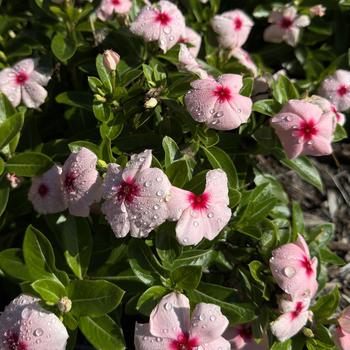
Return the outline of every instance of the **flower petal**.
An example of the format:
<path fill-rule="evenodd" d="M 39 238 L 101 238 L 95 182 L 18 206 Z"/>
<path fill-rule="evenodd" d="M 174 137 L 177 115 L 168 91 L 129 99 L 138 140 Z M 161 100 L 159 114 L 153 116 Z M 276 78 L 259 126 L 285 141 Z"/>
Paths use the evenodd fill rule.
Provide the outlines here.
<path fill-rule="evenodd" d="M 117 191 L 117 187 L 123 179 L 122 176 L 122 171 L 120 165 L 115 163 L 110 163 L 108 166 L 106 174 L 104 178 L 103 185 L 103 192 L 102 197 L 105 199 L 109 199 L 116 195 Z"/>
<path fill-rule="evenodd" d="M 203 350 L 219 350 L 217 349 L 226 350 L 231 350 L 231 345 L 229 341 L 222 337 L 220 337 L 215 340 L 209 343 L 203 344 L 202 347 Z M 251 349 L 246 349 L 249 350 Z"/>
<path fill-rule="evenodd" d="M 160 337 L 154 337 L 150 332 L 150 324 L 144 324 L 136 323 L 135 328 L 134 342 L 136 350 L 158 350 L 171 349 L 171 344 L 172 340 L 168 338 Z"/>
<path fill-rule="evenodd" d="M 196 304 L 196 306 L 192 314 L 191 323 L 190 334 L 190 338 L 194 337 L 197 338 L 200 345 L 207 343 L 214 342 L 222 335 L 229 324 L 228 319 L 222 314 L 219 306 L 212 304 L 202 303 Z M 225 341 L 226 348 L 229 343 Z"/>
<path fill-rule="evenodd" d="M 152 312 L 150 316 L 150 333 L 157 337 L 163 337 L 165 336 L 172 339 L 177 339 L 178 333 L 181 332 L 185 334 L 188 332 L 190 323 L 190 305 L 187 297 L 179 293 L 173 292 L 163 297 L 161 300 Z"/>
<path fill-rule="evenodd" d="M 29 75 L 33 72 L 36 65 L 36 60 L 29 58 L 25 59 L 24 59 L 16 63 L 13 67 L 13 68 L 16 72 L 23 71 L 24 71 Z"/>
<path fill-rule="evenodd" d="M 169 214 L 169 215 L 168 219 L 172 221 L 178 221 L 181 216 L 184 210 L 189 207 L 190 203 L 189 204 L 188 198 L 191 193 L 191 192 L 172 186 L 170 194 L 170 199 L 167 203 Z"/>
<path fill-rule="evenodd" d="M 280 26 L 276 24 L 272 24 L 266 28 L 263 34 L 263 37 L 266 42 L 279 43 L 280 43 L 284 40 L 283 39 L 285 32 Z"/>
<path fill-rule="evenodd" d="M 22 87 L 21 85 L 22 98 L 23 102 L 27 107 L 32 108 L 37 108 L 44 103 L 47 96 L 47 91 L 42 86 L 37 83 L 33 81 L 27 81 Z"/>
<path fill-rule="evenodd" d="M 152 151 L 148 149 L 140 153 L 132 155 L 127 165 L 127 166 L 124 170 L 122 175 L 124 180 L 126 180 L 129 178 L 134 178 L 137 173 L 141 171 L 150 167 L 151 166 L 152 158 Z"/>
<path fill-rule="evenodd" d="M 243 86 L 243 80 L 241 75 L 237 74 L 225 74 L 218 77 L 217 81 L 224 86 L 228 86 L 234 93 L 239 93 L 239 92 Z"/>
<path fill-rule="evenodd" d="M 102 213 L 106 216 L 106 219 L 110 225 L 116 237 L 120 238 L 125 236 L 129 233 L 130 229 L 130 225 L 127 211 L 124 203 L 120 204 L 116 202 L 113 198 L 106 200 L 102 205 L 101 208 Z"/>

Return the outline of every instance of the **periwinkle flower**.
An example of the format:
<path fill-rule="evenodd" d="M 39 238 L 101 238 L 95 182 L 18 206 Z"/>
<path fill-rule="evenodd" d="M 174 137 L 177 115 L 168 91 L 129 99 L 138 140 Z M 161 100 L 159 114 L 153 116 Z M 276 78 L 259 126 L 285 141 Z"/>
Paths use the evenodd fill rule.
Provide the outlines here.
<path fill-rule="evenodd" d="M 101 21 L 105 21 L 109 19 L 115 14 L 123 15 L 128 13 L 130 10 L 132 6 L 132 2 L 129 0 L 102 0 L 100 6 L 96 9 L 97 16 Z"/>

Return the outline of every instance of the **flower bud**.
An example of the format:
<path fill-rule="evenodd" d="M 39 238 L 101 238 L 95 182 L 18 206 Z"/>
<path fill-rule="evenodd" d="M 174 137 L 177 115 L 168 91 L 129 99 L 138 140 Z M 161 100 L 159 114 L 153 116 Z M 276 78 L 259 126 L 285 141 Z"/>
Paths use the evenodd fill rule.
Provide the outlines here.
<path fill-rule="evenodd" d="M 314 16 L 323 17 L 325 15 L 326 11 L 326 7 L 322 6 L 324 5 L 318 4 L 320 5 L 316 5 L 310 8 L 310 14 Z"/>
<path fill-rule="evenodd" d="M 57 306 L 58 308 L 61 313 L 67 313 L 71 310 L 72 306 L 72 301 L 67 297 L 63 297 L 58 301 Z"/>
<path fill-rule="evenodd" d="M 119 54 L 118 54 L 112 50 L 105 50 L 103 54 L 103 63 L 106 69 L 110 71 L 115 71 L 118 64 L 120 60 L 120 58 Z"/>
<path fill-rule="evenodd" d="M 151 109 L 156 107 L 158 103 L 157 99 L 153 97 L 145 101 L 144 106 L 147 109 Z"/>

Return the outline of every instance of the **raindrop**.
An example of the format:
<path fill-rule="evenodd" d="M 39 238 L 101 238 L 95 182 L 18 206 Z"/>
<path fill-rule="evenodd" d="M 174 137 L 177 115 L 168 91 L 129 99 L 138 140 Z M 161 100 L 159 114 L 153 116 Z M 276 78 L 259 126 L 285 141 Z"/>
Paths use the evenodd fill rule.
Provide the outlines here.
<path fill-rule="evenodd" d="M 157 342 L 162 342 L 162 338 L 158 337 L 156 339 Z"/>
<path fill-rule="evenodd" d="M 156 180 L 157 182 L 161 182 L 162 180 L 162 178 L 161 177 L 157 177 Z"/>
<path fill-rule="evenodd" d="M 294 125 L 291 127 L 294 129 L 298 129 L 298 126 Z"/>
<path fill-rule="evenodd" d="M 153 217 L 154 220 L 155 218 L 155 220 L 159 218 L 159 217 L 156 213 Z"/>
<path fill-rule="evenodd" d="M 283 273 L 284 273 L 286 277 L 291 278 L 295 276 L 296 272 L 295 268 L 290 266 L 288 266 L 284 268 Z"/>
<path fill-rule="evenodd" d="M 172 29 L 170 28 L 172 27 L 167 26 L 165 28 L 164 26 L 163 32 L 166 34 L 170 34 Z"/>
<path fill-rule="evenodd" d="M 146 187 L 150 187 L 151 183 L 147 181 L 144 183 L 145 188 Z"/>
<path fill-rule="evenodd" d="M 200 314 L 198 318 L 200 318 L 198 319 L 202 321 L 205 320 L 205 315 L 201 314 Z"/>
<path fill-rule="evenodd" d="M 219 121 L 218 120 L 214 120 L 214 122 L 213 120 L 211 124 L 214 125 L 219 124 Z"/>
<path fill-rule="evenodd" d="M 212 114 L 216 111 L 213 109 L 211 109 L 210 112 Z"/>
<path fill-rule="evenodd" d="M 38 337 L 42 336 L 44 332 L 41 328 L 38 328 L 34 330 L 33 335 L 37 337 Z"/>
<path fill-rule="evenodd" d="M 159 208 L 159 206 L 158 205 L 154 205 L 153 208 L 154 210 L 158 210 Z"/>
<path fill-rule="evenodd" d="M 237 108 L 237 112 L 240 113 L 243 111 L 239 108 Z"/>
<path fill-rule="evenodd" d="M 219 118 L 223 117 L 224 113 L 222 111 L 218 111 L 214 116 L 215 118 Z"/>
<path fill-rule="evenodd" d="M 188 238 L 184 238 L 183 240 L 183 244 L 184 242 L 185 244 L 188 242 Z"/>
<path fill-rule="evenodd" d="M 199 214 L 198 213 L 197 211 L 193 210 L 192 209 L 190 213 L 191 217 L 196 218 L 197 218 Z"/>
<path fill-rule="evenodd" d="M 170 311 L 172 308 L 172 304 L 168 302 L 164 304 L 164 309 L 168 311 Z"/>
<path fill-rule="evenodd" d="M 314 143 L 314 141 L 310 140 L 306 143 L 309 145 L 315 144 Z"/>
<path fill-rule="evenodd" d="M 215 215 L 211 212 L 209 212 L 207 215 L 208 218 L 211 218 Z"/>
<path fill-rule="evenodd" d="M 171 35 L 169 38 L 170 41 L 173 41 L 174 40 L 174 36 Z"/>
<path fill-rule="evenodd" d="M 198 227 L 199 225 L 198 221 L 194 221 L 193 224 L 193 226 Z"/>
<path fill-rule="evenodd" d="M 140 157 L 139 160 L 141 162 L 142 162 L 146 159 L 144 157 Z"/>
<path fill-rule="evenodd" d="M 163 195 L 163 191 L 162 190 L 158 190 L 160 191 L 157 191 L 156 195 L 158 196 L 162 196 Z"/>
<path fill-rule="evenodd" d="M 216 320 L 216 316 L 212 315 L 210 317 L 210 321 L 214 322 Z"/>

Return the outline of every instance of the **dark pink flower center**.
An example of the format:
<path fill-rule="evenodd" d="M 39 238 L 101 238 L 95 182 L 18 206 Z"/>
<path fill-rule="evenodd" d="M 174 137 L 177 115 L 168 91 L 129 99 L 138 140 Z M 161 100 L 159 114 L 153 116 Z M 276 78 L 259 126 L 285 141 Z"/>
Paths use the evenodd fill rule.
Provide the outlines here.
<path fill-rule="evenodd" d="M 192 193 L 189 194 L 188 199 L 190 203 L 193 210 L 203 210 L 208 208 L 209 196 L 209 194 L 205 192 L 203 194 L 199 195 Z"/>
<path fill-rule="evenodd" d="M 214 96 L 217 96 L 219 100 L 220 104 L 221 103 L 228 101 L 232 98 L 231 89 L 227 87 L 221 86 L 223 85 L 218 85 L 213 92 Z"/>
<path fill-rule="evenodd" d="M 199 343 L 198 339 L 196 338 L 192 338 L 190 339 L 188 334 L 182 333 L 180 333 L 177 338 L 177 339 L 172 341 L 170 344 L 170 349 L 173 350 L 191 350 L 198 347 Z"/>
<path fill-rule="evenodd" d="M 128 203 L 130 203 L 134 200 L 135 196 L 139 196 L 140 189 L 138 185 L 136 184 L 132 178 L 128 178 L 126 181 L 122 181 L 118 188 L 117 195 L 118 201 L 122 202 L 124 201 Z"/>
<path fill-rule="evenodd" d="M 3 342 L 4 345 L 6 350 L 27 350 L 28 348 L 25 342 L 19 340 L 19 336 L 17 333 L 10 331 L 5 337 L 4 341 Z"/>
<path fill-rule="evenodd" d="M 347 86 L 343 85 L 341 85 L 337 90 L 337 94 L 342 97 L 346 94 L 347 94 L 348 90 Z"/>
<path fill-rule="evenodd" d="M 115 6 L 121 5 L 120 4 L 120 0 L 112 0 L 112 4 Z"/>
<path fill-rule="evenodd" d="M 168 25 L 171 21 L 171 18 L 168 13 L 164 12 L 158 12 L 155 18 L 155 21 L 159 23 L 163 26 L 164 26 Z"/>
<path fill-rule="evenodd" d="M 238 31 L 242 28 L 243 24 L 243 22 L 241 18 L 237 17 L 233 19 L 234 28 L 237 32 Z"/>
<path fill-rule="evenodd" d="M 284 29 L 288 29 L 292 26 L 293 22 L 293 20 L 289 17 L 286 16 L 282 18 L 280 22 L 280 26 Z"/>
<path fill-rule="evenodd" d="M 299 136 L 304 138 L 307 141 L 312 139 L 313 137 L 313 136 L 317 135 L 318 131 L 316 127 L 315 123 L 313 119 L 311 119 L 307 121 L 304 120 L 300 123 L 299 128 Z"/>
<path fill-rule="evenodd" d="M 293 320 L 298 317 L 303 310 L 303 302 L 299 301 L 300 302 L 297 302 L 295 309 L 291 314 L 291 316 Z"/>
<path fill-rule="evenodd" d="M 68 173 L 67 173 L 65 177 L 64 184 L 65 189 L 70 193 L 75 192 L 75 181 L 78 176 L 78 174 L 72 171 Z"/>
<path fill-rule="evenodd" d="M 44 197 L 48 194 L 49 190 L 48 186 L 46 184 L 42 183 L 42 185 L 41 183 L 38 189 L 38 194 L 42 197 Z"/>
<path fill-rule="evenodd" d="M 304 256 L 303 260 L 301 262 L 302 267 L 306 270 L 307 275 L 310 276 L 314 273 L 311 260 L 306 256 Z"/>
<path fill-rule="evenodd" d="M 253 336 L 252 327 L 249 325 L 240 325 L 237 330 L 239 335 L 243 338 L 245 342 L 250 342 L 252 340 Z"/>
<path fill-rule="evenodd" d="M 15 80 L 18 85 L 22 85 L 25 84 L 25 83 L 28 79 L 29 78 L 27 73 L 24 71 L 22 70 L 18 72 L 15 77 Z"/>

